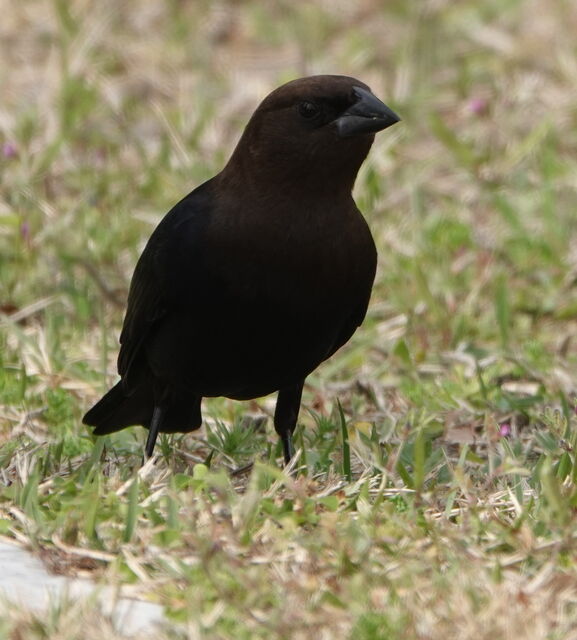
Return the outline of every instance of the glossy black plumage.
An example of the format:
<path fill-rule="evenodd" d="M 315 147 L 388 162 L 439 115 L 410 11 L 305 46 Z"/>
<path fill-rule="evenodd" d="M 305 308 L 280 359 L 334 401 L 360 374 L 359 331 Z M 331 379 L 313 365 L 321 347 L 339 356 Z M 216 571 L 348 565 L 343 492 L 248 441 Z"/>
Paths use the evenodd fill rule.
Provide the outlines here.
<path fill-rule="evenodd" d="M 190 193 L 167 214 L 154 231 L 136 267 L 131 284 L 118 361 L 119 381 L 83 418 L 98 436 L 138 424 L 150 429 L 146 454 L 151 455 L 158 432 L 187 432 L 201 427 L 201 397 L 220 396 L 243 400 L 279 391 L 274 425 L 283 442 L 285 461 L 292 455 L 291 436 L 297 420 L 303 384 L 307 375 L 348 341 L 365 316 L 376 268 L 376 251 L 369 229 L 351 197 L 355 177 L 373 142 L 374 133 L 398 121 L 398 117 L 357 80 L 342 76 L 316 76 L 293 81 L 272 92 L 255 111 L 226 167 L 219 174 Z"/>

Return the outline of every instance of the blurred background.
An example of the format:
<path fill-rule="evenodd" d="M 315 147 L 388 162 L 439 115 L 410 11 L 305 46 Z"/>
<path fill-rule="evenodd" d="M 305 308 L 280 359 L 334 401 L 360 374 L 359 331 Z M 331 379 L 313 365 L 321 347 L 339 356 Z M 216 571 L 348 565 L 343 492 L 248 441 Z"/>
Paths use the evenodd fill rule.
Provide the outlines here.
<path fill-rule="evenodd" d="M 125 594 L 154 600 L 190 629 L 156 638 L 319 638 L 463 640 L 574 638 L 577 592 L 575 507 L 577 500 L 577 2 L 573 0 L 271 0 L 264 2 L 234 0 L 0 0 L 0 540 L 32 547 L 52 571 L 106 581 Z M 296 437 L 304 472 L 296 479 L 278 471 L 279 450 L 270 420 L 274 397 L 244 403 L 212 398 L 204 402 L 204 428 L 191 436 L 160 437 L 155 461 L 141 468 L 144 429 L 134 427 L 97 441 L 81 423 L 83 413 L 115 379 L 118 340 L 129 282 L 137 259 L 155 225 L 177 200 L 222 168 L 258 102 L 279 84 L 299 76 L 326 73 L 355 75 L 403 117 L 401 123 L 378 135 L 355 186 L 355 198 L 368 220 L 379 250 L 379 268 L 368 316 L 349 344 L 307 379 Z M 0 610 L 0 635 L 13 637 L 112 638 L 90 599 L 86 608 L 55 605 L 47 615 L 24 618 L 14 606 Z"/>
<path fill-rule="evenodd" d="M 474 417 L 490 406 L 500 417 L 520 416 L 519 425 L 531 421 L 531 407 L 551 398 L 570 398 L 576 385 L 577 241 L 576 191 L 577 187 L 577 5 L 571 0 L 450 0 L 272 1 L 171 1 L 1 0 L 0 41 L 0 403 L 3 434 L 19 428 L 38 435 L 51 426 L 78 433 L 81 413 L 114 378 L 117 342 L 129 281 L 135 262 L 154 225 L 179 198 L 223 167 L 255 105 L 281 82 L 307 74 L 336 73 L 359 77 L 404 118 L 401 124 L 379 136 L 357 182 L 355 195 L 374 232 L 381 257 L 370 314 L 351 345 L 312 377 L 306 402 L 323 412 L 330 384 L 344 396 L 348 409 L 370 419 L 388 412 L 427 409 L 442 424 L 453 409 Z M 489 390 L 478 387 L 478 371 L 485 371 Z M 502 386 L 520 383 L 520 397 Z"/>

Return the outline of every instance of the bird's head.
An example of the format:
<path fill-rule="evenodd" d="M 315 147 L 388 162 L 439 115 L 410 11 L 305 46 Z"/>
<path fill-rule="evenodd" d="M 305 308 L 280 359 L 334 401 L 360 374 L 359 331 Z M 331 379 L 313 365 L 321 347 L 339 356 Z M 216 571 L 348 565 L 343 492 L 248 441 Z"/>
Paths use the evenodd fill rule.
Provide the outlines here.
<path fill-rule="evenodd" d="M 367 85 L 351 77 L 331 75 L 322 75 L 297 79 L 281 86 L 268 95 L 253 114 L 233 155 L 229 164 L 241 169 L 245 180 L 258 181 L 262 175 L 268 180 L 288 185 L 320 180 L 351 189 L 358 170 L 368 153 L 376 133 L 398 122 L 400 118 L 373 94 Z"/>

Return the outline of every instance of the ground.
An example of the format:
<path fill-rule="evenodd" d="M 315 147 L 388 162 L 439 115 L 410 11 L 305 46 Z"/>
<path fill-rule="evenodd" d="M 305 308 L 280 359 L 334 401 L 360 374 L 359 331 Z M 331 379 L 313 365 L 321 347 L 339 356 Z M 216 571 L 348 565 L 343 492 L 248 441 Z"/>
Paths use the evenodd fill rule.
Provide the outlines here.
<path fill-rule="evenodd" d="M 577 4 L 569 0 L 406 0 L 347 2 L 249 2 L 0 0 L 0 444 L 0 534 L 32 548 L 53 572 L 85 575 L 164 605 L 171 621 L 157 638 L 287 638 L 559 640 L 577 638 L 577 458 L 577 154 Z M 342 73 L 363 79 L 404 121 L 379 136 L 357 182 L 355 196 L 374 233 L 379 252 L 379 271 L 367 319 L 350 343 L 308 379 L 297 437 L 301 470 L 296 478 L 280 470 L 280 452 L 270 419 L 274 397 L 244 404 L 220 399 L 205 402 L 205 428 L 193 436 L 161 438 L 158 459 L 140 468 L 145 431 L 136 427 L 97 441 L 81 423 L 83 413 L 115 379 L 115 358 L 127 288 L 136 259 L 155 223 L 180 197 L 221 168 L 258 101 L 280 82 L 312 73 Z M 0 629 L 9 638 L 114 638 L 103 615 L 82 603 L 62 603 L 46 616 L 4 606 Z"/>

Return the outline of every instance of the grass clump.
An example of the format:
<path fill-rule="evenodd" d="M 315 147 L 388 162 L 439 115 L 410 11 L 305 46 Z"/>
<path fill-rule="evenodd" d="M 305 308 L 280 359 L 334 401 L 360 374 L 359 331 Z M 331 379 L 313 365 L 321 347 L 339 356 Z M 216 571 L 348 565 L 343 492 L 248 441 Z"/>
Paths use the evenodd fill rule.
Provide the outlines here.
<path fill-rule="evenodd" d="M 32 548 L 51 569 L 119 586 L 120 592 L 163 604 L 169 621 L 156 637 L 297 638 L 574 638 L 577 592 L 574 531 L 577 494 L 576 268 L 574 51 L 577 11 L 571 2 L 399 2 L 295 6 L 284 3 L 100 3 L 36 0 L 8 6 L 1 28 L 3 104 L 0 119 L 0 535 Z M 80 422 L 84 411 L 114 379 L 117 341 L 128 283 L 138 255 L 157 220 L 178 198 L 221 168 L 254 106 L 273 87 L 297 75 L 339 72 L 362 78 L 403 116 L 403 124 L 378 139 L 359 177 L 355 197 L 368 218 L 381 255 L 369 316 L 349 345 L 309 377 L 296 438 L 301 472 L 296 478 L 280 471 L 269 398 L 243 404 L 221 399 L 206 400 L 204 430 L 194 435 L 161 437 L 157 460 L 141 467 L 144 432 L 135 428 L 96 441 Z M 112 637 L 117 631 L 69 603 L 44 616 L 5 606 L 0 622 L 6 637 Z"/>

